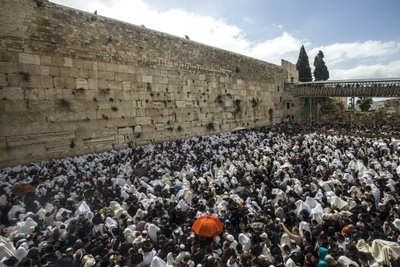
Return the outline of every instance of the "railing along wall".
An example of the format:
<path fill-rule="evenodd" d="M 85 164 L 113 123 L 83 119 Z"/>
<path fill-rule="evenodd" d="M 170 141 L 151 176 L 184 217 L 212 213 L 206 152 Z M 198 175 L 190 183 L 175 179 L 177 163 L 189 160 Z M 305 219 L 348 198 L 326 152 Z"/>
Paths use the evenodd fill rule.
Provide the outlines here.
<path fill-rule="evenodd" d="M 363 97 L 400 97 L 400 78 L 384 78 L 380 79 L 364 79 L 342 80 L 321 81 L 300 83 L 298 84 L 285 84 L 285 91 L 289 92 L 296 97 L 350 97 L 354 96 Z"/>

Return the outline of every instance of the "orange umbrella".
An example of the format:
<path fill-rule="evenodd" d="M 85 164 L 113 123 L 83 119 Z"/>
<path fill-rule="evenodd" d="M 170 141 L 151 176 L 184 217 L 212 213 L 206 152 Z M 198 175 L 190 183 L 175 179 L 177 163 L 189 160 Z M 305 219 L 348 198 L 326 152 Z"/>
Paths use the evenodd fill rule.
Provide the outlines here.
<path fill-rule="evenodd" d="M 224 224 L 218 219 L 212 216 L 206 215 L 196 219 L 192 227 L 192 229 L 197 235 L 208 238 L 212 238 L 222 233 L 224 228 Z"/>

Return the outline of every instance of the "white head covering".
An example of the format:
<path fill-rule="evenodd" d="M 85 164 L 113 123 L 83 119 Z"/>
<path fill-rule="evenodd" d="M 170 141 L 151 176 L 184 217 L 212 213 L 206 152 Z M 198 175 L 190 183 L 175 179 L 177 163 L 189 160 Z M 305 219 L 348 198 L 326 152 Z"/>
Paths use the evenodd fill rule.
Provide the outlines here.
<path fill-rule="evenodd" d="M 165 267 L 167 266 L 165 262 L 160 258 L 158 256 L 154 256 L 150 265 L 150 267 Z"/>
<path fill-rule="evenodd" d="M 238 239 L 239 239 L 239 243 L 242 245 L 243 249 L 244 252 L 248 252 L 250 250 L 251 246 L 251 242 L 250 238 L 246 235 L 242 233 L 240 233 Z"/>

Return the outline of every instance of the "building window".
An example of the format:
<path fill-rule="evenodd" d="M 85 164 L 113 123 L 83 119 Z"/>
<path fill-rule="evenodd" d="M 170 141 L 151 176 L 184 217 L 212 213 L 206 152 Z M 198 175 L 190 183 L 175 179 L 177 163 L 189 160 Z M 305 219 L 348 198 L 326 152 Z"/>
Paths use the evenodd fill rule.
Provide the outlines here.
<path fill-rule="evenodd" d="M 280 88 L 281 87 L 277 86 L 277 90 L 279 93 Z"/>
<path fill-rule="evenodd" d="M 287 109 L 290 109 L 290 103 L 287 103 Z"/>

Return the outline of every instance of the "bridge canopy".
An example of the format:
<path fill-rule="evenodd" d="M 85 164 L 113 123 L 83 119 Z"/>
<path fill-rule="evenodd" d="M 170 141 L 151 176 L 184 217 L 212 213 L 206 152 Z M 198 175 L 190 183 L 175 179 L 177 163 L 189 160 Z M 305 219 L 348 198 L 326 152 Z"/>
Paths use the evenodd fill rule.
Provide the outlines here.
<path fill-rule="evenodd" d="M 338 80 L 303 82 L 296 84 L 285 84 L 285 90 L 292 93 L 295 97 L 351 97 L 355 96 L 360 97 L 400 97 L 400 78 L 379 78 L 375 79 L 360 79 Z"/>

